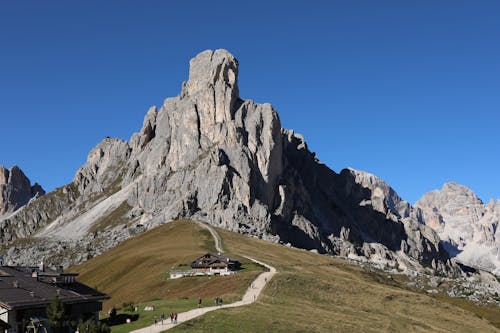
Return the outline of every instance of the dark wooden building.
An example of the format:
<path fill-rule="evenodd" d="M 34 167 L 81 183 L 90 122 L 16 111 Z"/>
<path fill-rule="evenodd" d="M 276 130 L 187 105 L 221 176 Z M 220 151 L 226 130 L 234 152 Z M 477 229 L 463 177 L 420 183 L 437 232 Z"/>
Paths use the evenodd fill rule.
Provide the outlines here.
<path fill-rule="evenodd" d="M 208 269 L 217 270 L 232 270 L 230 271 L 236 270 L 240 268 L 240 262 L 236 260 L 224 256 L 219 254 L 207 253 L 194 260 L 191 264 L 191 269 L 204 270 L 210 270 Z"/>
<path fill-rule="evenodd" d="M 61 270 L 48 269 L 42 264 L 38 267 L 0 266 L 0 326 L 6 332 L 17 333 L 26 332 L 28 326 L 34 321 L 43 323 L 46 318 L 46 308 L 56 296 L 60 298 L 65 307 L 65 313 L 70 321 L 86 320 L 92 318 L 98 319 L 99 312 L 102 308 L 102 301 L 110 297 L 75 280 L 78 273 L 65 273 Z"/>

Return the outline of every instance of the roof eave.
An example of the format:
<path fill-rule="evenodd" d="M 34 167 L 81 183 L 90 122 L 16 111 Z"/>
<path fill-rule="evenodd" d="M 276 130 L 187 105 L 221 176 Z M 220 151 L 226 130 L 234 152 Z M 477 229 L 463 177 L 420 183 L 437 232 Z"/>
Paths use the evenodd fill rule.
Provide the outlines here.
<path fill-rule="evenodd" d="M 103 294 L 104 295 L 89 296 L 85 299 L 78 298 L 76 299 L 69 299 L 65 300 L 64 298 L 61 300 L 63 304 L 71 304 L 88 303 L 100 301 L 110 299 L 111 297 L 107 295 Z M 7 304 L 8 310 L 16 310 L 29 308 L 36 307 L 34 308 L 44 307 L 50 304 L 52 300 L 41 300 L 37 302 L 27 302 L 24 304 L 15 305 L 15 304 L 11 305 Z"/>

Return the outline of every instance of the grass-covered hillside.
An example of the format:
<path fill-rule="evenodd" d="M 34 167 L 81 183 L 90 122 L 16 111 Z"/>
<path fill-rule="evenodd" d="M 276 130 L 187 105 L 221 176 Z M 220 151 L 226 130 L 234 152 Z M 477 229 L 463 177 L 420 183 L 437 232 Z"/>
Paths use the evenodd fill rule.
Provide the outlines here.
<path fill-rule="evenodd" d="M 500 332 L 500 307 L 480 307 L 464 300 L 429 294 L 406 287 L 402 276 L 391 276 L 387 273 L 375 272 L 350 264 L 342 260 L 287 247 L 217 229 L 227 254 L 238 258 L 247 255 L 275 266 L 279 273 L 271 280 L 256 303 L 238 308 L 218 310 L 178 326 L 169 332 L 400 332 Z M 198 297 L 202 297 L 211 306 L 213 297 L 220 296 L 229 301 L 238 299 L 258 273 L 250 264 L 249 269 L 231 277 L 203 278 L 189 278 L 169 281 L 165 274 L 171 267 L 178 267 L 189 262 L 200 253 L 213 249 L 214 243 L 208 231 L 189 221 L 177 221 L 166 224 L 125 242 L 113 249 L 75 268 L 80 273 L 79 280 L 110 294 L 113 298 L 105 303 L 105 309 L 127 302 L 135 303 L 156 300 L 154 304 L 164 304 L 177 307 L 179 312 L 195 306 Z M 113 328 L 113 332 L 125 332 L 134 328 L 151 324 L 153 318 L 145 317 L 142 322 Z"/>
<path fill-rule="evenodd" d="M 214 241 L 209 232 L 197 224 L 187 221 L 176 221 L 161 226 L 126 241 L 101 255 L 69 270 L 80 273 L 79 280 L 110 295 L 111 299 L 104 303 L 104 313 L 113 306 L 120 308 L 125 303 L 143 303 L 147 301 L 164 300 L 171 304 L 179 303 L 179 307 L 185 308 L 190 299 L 194 308 L 199 297 L 211 302 L 215 297 L 219 296 L 228 301 L 239 299 L 261 269 L 246 259 L 237 257 L 243 264 L 244 269 L 234 276 L 214 277 L 197 277 L 169 280 L 168 273 L 170 269 L 184 266 L 199 256 L 209 251 L 214 251 Z"/>
<path fill-rule="evenodd" d="M 217 229 L 223 240 L 225 249 L 233 253 L 249 255 L 275 266 L 279 272 L 264 291 L 260 299 L 250 306 L 213 312 L 177 327 L 168 332 L 337 332 L 500 332 L 500 307 L 480 307 L 464 300 L 450 298 L 440 295 L 429 295 L 421 291 L 408 289 L 399 281 L 405 279 L 397 276 L 388 279 L 388 273 L 379 273 L 351 265 L 341 260 L 300 250 L 289 248 Z"/>

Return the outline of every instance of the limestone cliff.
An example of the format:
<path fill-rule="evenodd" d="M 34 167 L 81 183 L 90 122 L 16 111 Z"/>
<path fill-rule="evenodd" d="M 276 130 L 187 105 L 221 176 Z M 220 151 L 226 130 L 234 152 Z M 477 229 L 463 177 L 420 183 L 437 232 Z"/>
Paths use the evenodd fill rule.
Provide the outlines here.
<path fill-rule="evenodd" d="M 374 182 L 363 173 L 344 169 L 339 175 L 323 164 L 309 151 L 303 138 L 292 131 L 282 129 L 278 114 L 270 104 L 261 104 L 239 98 L 238 79 L 239 65 L 233 55 L 224 50 L 207 51 L 201 53 L 190 61 L 189 78 L 177 97 L 168 98 L 160 108 L 151 107 L 145 117 L 142 128 L 127 141 L 106 138 L 89 153 L 87 163 L 78 170 L 72 183 L 61 192 L 65 205 L 55 210 L 59 214 L 38 219 L 32 233 L 36 239 L 79 242 L 83 249 L 87 243 L 101 244 L 104 249 L 134 234 L 138 228 L 147 228 L 178 218 L 198 219 L 227 229 L 322 252 L 380 260 L 414 261 L 442 271 L 449 269 L 448 255 L 440 246 L 439 238 L 433 230 L 419 223 L 417 214 L 382 181 Z M 2 228 L 14 224 L 29 224 L 31 217 L 18 215 L 2 222 Z M 23 235 L 12 233 L 2 241 L 11 241 L 26 234 L 26 229 Z"/>
<path fill-rule="evenodd" d="M 500 215 L 500 203 L 492 200 L 487 204 L 483 203 L 472 190 L 465 186 L 454 183 L 447 183 L 441 189 L 427 193 L 414 205 L 421 210 L 424 223 L 433 228 L 447 245 L 447 249 L 450 254 L 462 263 L 500 275 L 500 231 L 499 227 Z"/>
<path fill-rule="evenodd" d="M 36 183 L 32 186 L 30 181 L 18 166 L 11 167 L 10 169 L 0 165 L 0 216 L 4 214 L 13 212 L 28 203 L 33 198 L 45 194 L 45 192 L 41 186 Z"/>

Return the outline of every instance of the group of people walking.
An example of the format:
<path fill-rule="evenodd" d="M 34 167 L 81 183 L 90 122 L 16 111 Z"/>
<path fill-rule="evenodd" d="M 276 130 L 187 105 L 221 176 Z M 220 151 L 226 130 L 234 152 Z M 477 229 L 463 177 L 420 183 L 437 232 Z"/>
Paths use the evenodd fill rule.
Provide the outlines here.
<path fill-rule="evenodd" d="M 154 325 L 157 325 L 159 321 L 163 326 L 165 318 L 165 313 L 162 313 L 160 317 L 158 318 L 155 314 L 154 317 Z M 170 314 L 170 323 L 173 324 L 177 324 L 178 313 L 177 312 L 173 312 L 171 313 Z M 216 297 L 214 301 L 216 306 L 222 306 L 223 302 L 223 301 L 221 297 Z M 198 308 L 202 307 L 202 299 L 201 296 L 198 300 Z"/>
<path fill-rule="evenodd" d="M 170 323 L 173 324 L 177 324 L 178 313 L 176 312 L 172 313 L 170 313 Z M 162 326 L 164 323 L 165 317 L 165 313 L 162 313 L 159 320 L 160 320 Z M 154 324 L 156 325 L 158 322 L 158 318 L 155 314 L 154 319 Z"/>
<path fill-rule="evenodd" d="M 155 314 L 154 317 L 154 325 L 157 325 L 159 321 L 163 326 L 165 318 L 165 313 L 162 313 L 160 317 L 158 318 Z M 173 324 L 177 324 L 178 314 L 177 312 L 173 312 L 171 313 L 170 314 L 170 323 Z M 214 301 L 216 306 L 222 306 L 223 302 L 222 298 L 220 297 L 216 297 Z M 198 308 L 202 307 L 202 299 L 201 296 L 198 300 Z"/>
<path fill-rule="evenodd" d="M 221 306 L 223 303 L 223 301 L 221 297 L 216 297 L 214 300 L 215 305 L 217 306 Z M 202 299 L 200 296 L 198 299 L 198 308 L 201 308 L 203 306 L 202 303 Z"/>

